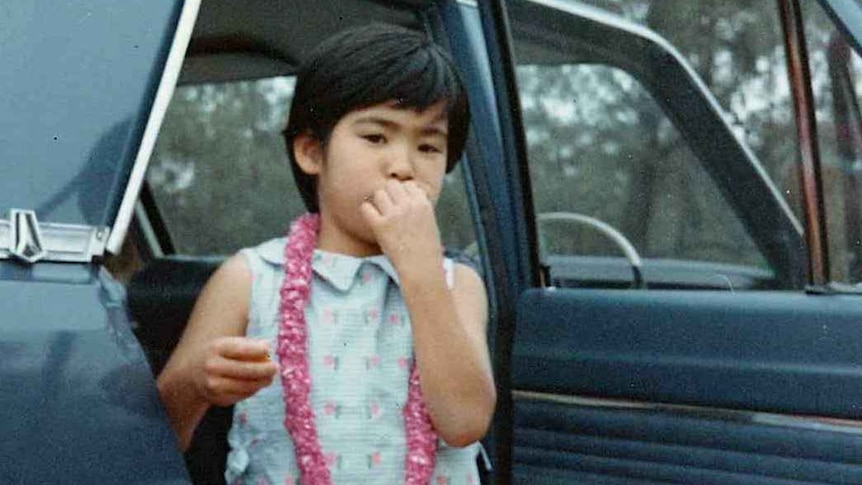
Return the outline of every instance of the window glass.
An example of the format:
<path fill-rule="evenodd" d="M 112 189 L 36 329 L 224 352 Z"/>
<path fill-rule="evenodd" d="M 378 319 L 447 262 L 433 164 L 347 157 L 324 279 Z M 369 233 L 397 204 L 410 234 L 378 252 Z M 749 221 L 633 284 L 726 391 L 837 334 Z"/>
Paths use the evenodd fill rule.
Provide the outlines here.
<path fill-rule="evenodd" d="M 708 0 L 585 0 L 589 3 L 657 32 L 685 57 L 716 99 L 738 135 L 755 154 L 775 184 L 779 187 L 798 218 L 802 219 L 801 205 L 797 203 L 799 187 L 795 170 L 797 147 L 792 96 L 789 87 L 779 12 L 775 2 L 752 2 L 748 0 L 727 0 L 720 2 Z"/>
<path fill-rule="evenodd" d="M 834 281 L 852 284 L 862 282 L 862 200 L 860 196 L 860 172 L 862 168 L 862 114 L 859 109 L 862 98 L 862 60 L 816 2 L 806 2 L 803 14 L 813 91 L 815 98 L 817 126 L 827 226 L 830 277 Z"/>
<path fill-rule="evenodd" d="M 522 66 L 518 68 L 529 153 L 534 202 L 539 222 L 540 243 L 546 254 L 565 255 L 619 256 L 621 252 L 602 232 L 566 216 L 569 211 L 594 217 L 616 228 L 633 244 L 641 257 L 679 259 L 760 265 L 764 262 L 740 223 L 735 217 L 676 129 L 649 95 L 631 76 L 621 70 L 599 65 L 567 65 L 563 66 Z"/>
<path fill-rule="evenodd" d="M 147 179 L 178 254 L 194 255 L 225 255 L 285 233 L 291 220 L 306 211 L 294 184 L 281 133 L 286 121 L 295 82 L 291 76 L 259 80 L 178 87 L 171 102 L 151 160 Z M 466 199 L 465 185 L 458 169 L 446 176 L 443 194 L 438 204 L 438 217 L 444 244 L 462 249 L 475 239 Z"/>
<path fill-rule="evenodd" d="M 303 211 L 302 202 L 294 186 L 281 135 L 293 90 L 294 78 L 275 78 L 256 81 L 249 81 L 179 87 L 175 92 L 160 133 L 151 161 L 147 177 L 177 252 L 181 254 L 227 254 L 283 233 L 291 220 Z"/>
<path fill-rule="evenodd" d="M 572 52 L 541 53 L 542 34 L 514 27 L 517 71 L 541 250 L 556 286 L 630 286 L 613 275 L 631 278 L 621 263 L 622 248 L 593 222 L 573 219 L 568 213 L 595 219 L 611 226 L 631 244 L 643 261 L 645 281 L 650 288 L 682 288 L 750 289 L 786 286 L 773 280 L 774 272 L 698 156 L 667 113 L 666 104 L 680 102 L 676 98 L 657 100 L 633 72 L 643 67 L 623 64 L 606 45 L 584 46 L 590 39 L 571 40 Z M 796 195 L 795 130 L 776 6 L 769 2 L 666 0 L 658 2 L 639 0 L 597 0 L 588 2 L 619 18 L 645 26 L 659 33 L 688 60 L 718 104 L 729 130 L 747 147 L 788 202 Z M 653 58 L 641 61 L 660 76 L 662 71 Z"/>

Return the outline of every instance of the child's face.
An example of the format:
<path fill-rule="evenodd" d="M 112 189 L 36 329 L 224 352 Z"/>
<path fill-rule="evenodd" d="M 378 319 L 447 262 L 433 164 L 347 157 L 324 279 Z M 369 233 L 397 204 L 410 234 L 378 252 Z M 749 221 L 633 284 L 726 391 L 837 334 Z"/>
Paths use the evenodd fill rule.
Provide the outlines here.
<path fill-rule="evenodd" d="M 297 160 L 306 172 L 317 176 L 317 191 L 323 224 L 336 224 L 339 231 L 359 242 L 375 244 L 370 230 L 364 223 L 359 210 L 361 203 L 391 179 L 402 181 L 412 180 L 424 190 L 431 201 L 436 202 L 440 194 L 447 164 L 448 122 L 442 101 L 420 112 L 399 108 L 392 102 L 353 111 L 344 116 L 334 127 L 325 148 L 318 151 L 317 163 L 311 163 L 297 151 Z"/>

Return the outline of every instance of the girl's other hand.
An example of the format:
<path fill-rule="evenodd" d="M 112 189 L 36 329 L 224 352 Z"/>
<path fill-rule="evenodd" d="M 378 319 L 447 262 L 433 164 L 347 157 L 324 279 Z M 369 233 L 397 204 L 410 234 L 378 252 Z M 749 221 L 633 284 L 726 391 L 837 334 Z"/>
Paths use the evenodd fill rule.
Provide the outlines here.
<path fill-rule="evenodd" d="M 408 180 L 403 182 L 390 179 L 383 188 L 379 189 L 367 200 L 360 207 L 361 214 L 371 229 L 383 253 L 389 258 L 396 270 L 400 273 L 415 265 L 435 264 L 439 269 L 442 256 L 442 247 L 434 211 L 434 205 L 425 191 L 416 182 Z"/>
<path fill-rule="evenodd" d="M 196 390 L 203 400 L 218 406 L 230 406 L 254 394 L 261 389 L 271 384 L 278 371 L 277 365 L 270 359 L 269 345 L 264 341 L 241 337 L 217 337 L 206 343 L 200 359 L 196 364 L 195 381 Z"/>

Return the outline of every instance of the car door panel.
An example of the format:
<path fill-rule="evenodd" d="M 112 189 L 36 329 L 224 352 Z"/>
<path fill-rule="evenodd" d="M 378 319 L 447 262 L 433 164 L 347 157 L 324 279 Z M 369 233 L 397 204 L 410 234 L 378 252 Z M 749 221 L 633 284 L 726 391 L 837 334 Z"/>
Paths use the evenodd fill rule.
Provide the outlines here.
<path fill-rule="evenodd" d="M 838 430 L 827 431 L 758 422 L 755 415 L 710 413 L 703 410 L 676 411 L 647 408 L 573 406 L 548 402 L 516 400 L 515 483 L 530 480 L 535 483 L 661 483 L 758 484 L 861 483 L 862 471 L 859 454 L 862 449 L 862 437 L 857 433 Z"/>
<path fill-rule="evenodd" d="M 862 309 L 854 297 L 757 292 L 744 293 L 663 291 L 563 290 L 527 290 L 519 300 L 512 380 L 516 389 L 567 394 L 584 393 L 630 399 L 800 413 L 818 413 L 857 419 L 862 413 L 862 335 L 858 330 Z"/>
<path fill-rule="evenodd" d="M 0 483 L 108 483 L 175 484 L 189 483 L 175 441 L 159 401 L 149 368 L 140 347 L 132 334 L 124 305 L 122 289 L 100 269 L 41 263 L 35 277 L 20 272 L 15 280 L 0 281 L 0 314 L 21 325 L 5 327 L 0 345 L 0 392 L 4 399 L 0 410 L 0 422 L 4 438 L 0 444 Z M 9 275 L 7 263 L 0 263 L 0 274 Z"/>
<path fill-rule="evenodd" d="M 122 285 L 105 270 L 105 260 L 118 250 L 109 243 L 112 238 L 122 241 L 125 227 L 119 216 L 122 198 L 133 202 L 137 191 L 127 186 L 134 170 L 143 171 L 144 133 L 157 131 L 161 113 L 157 97 L 173 88 L 168 58 L 182 54 L 193 22 L 196 0 L 129 1 L 89 0 L 62 2 L 38 0 L 5 0 L 0 9 L 0 147 L 3 175 L 0 179 L 0 405 L 0 483 L 188 484 L 189 480 L 143 351 L 133 334 Z"/>
<path fill-rule="evenodd" d="M 558 480 L 587 480 L 582 473 L 627 477 L 622 483 L 778 483 L 858 483 L 862 479 L 859 454 L 862 449 L 862 429 L 848 424 L 828 429 L 830 421 L 782 416 L 777 413 L 826 415 L 859 419 L 862 335 L 857 330 L 861 309 L 853 297 L 785 293 L 673 292 L 550 289 L 526 291 L 519 300 L 512 369 L 514 400 L 514 477 L 542 477 L 539 483 L 554 483 Z M 580 396 L 599 396 L 619 401 L 591 401 Z"/>
<path fill-rule="evenodd" d="M 860 414 L 862 335 L 858 330 L 862 310 L 853 297 L 770 292 L 747 293 L 662 291 L 564 290 L 527 290 L 519 300 L 512 369 L 514 400 L 514 477 L 539 474 L 542 483 L 580 479 L 582 473 L 602 473 L 639 480 L 678 483 L 857 483 L 862 482 L 862 428 L 847 424 L 830 427 L 830 421 L 784 416 L 777 413 L 857 418 Z M 583 398 L 596 396 L 615 401 L 593 401 Z M 560 479 L 561 468 L 572 472 Z"/>

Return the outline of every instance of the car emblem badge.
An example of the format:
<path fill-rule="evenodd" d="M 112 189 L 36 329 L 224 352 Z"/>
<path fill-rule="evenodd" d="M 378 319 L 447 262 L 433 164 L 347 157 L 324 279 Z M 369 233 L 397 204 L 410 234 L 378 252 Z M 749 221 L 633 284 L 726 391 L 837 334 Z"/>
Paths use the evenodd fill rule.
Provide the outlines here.
<path fill-rule="evenodd" d="M 42 239 L 35 211 L 29 210 L 11 209 L 10 213 L 11 235 L 10 254 L 27 263 L 34 263 L 45 257 L 47 253 L 42 243 Z"/>

